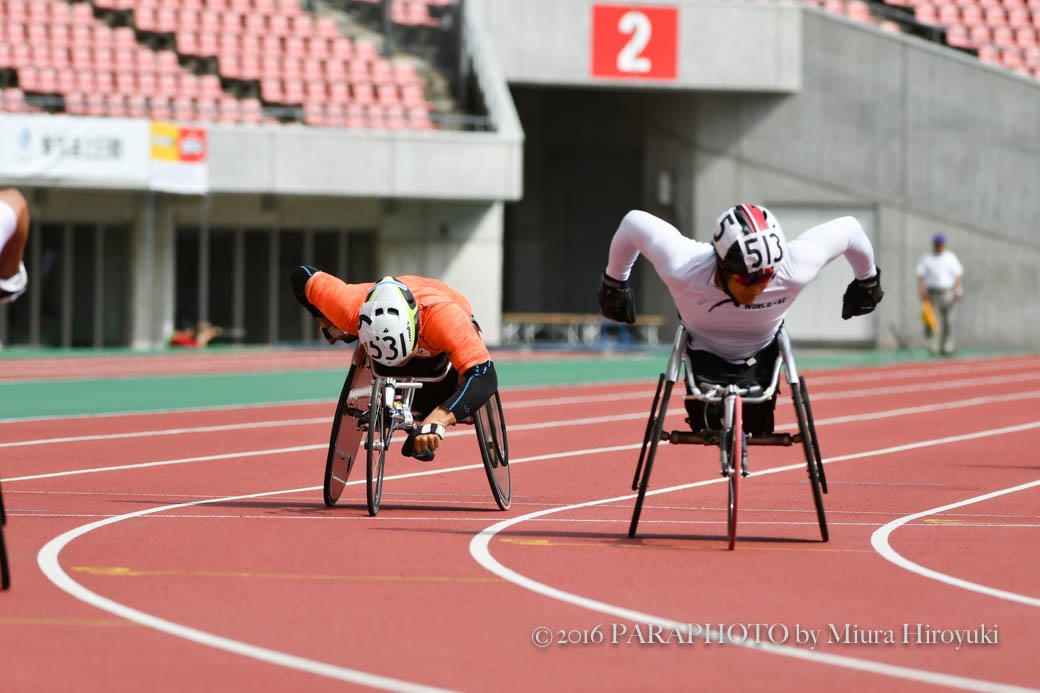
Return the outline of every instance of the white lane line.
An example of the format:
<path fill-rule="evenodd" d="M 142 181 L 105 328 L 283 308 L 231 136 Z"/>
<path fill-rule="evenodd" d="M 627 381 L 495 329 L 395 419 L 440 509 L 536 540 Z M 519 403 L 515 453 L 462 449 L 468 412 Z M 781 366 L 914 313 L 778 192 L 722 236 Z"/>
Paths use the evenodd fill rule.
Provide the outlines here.
<path fill-rule="evenodd" d="M 920 565 L 907 559 L 893 549 L 889 541 L 891 534 L 900 527 L 915 520 L 1013 493 L 1040 486 L 1040 479 L 1022 485 L 993 492 L 903 517 L 888 523 L 874 532 L 871 537 L 871 545 L 882 557 L 900 567 L 916 574 L 963 589 L 976 592 L 997 598 L 1016 602 L 1040 608 L 1040 598 L 1031 597 L 990 587 L 954 577 Z"/>
<path fill-rule="evenodd" d="M 253 429 L 330 423 L 330 417 L 312 417 L 308 418 L 271 420 L 220 425 L 147 430 L 119 433 L 86 435 L 39 439 L 35 439 L 0 443 L 0 448 L 21 447 L 40 445 L 109 440 L 157 436 L 164 436 Z"/>
<path fill-rule="evenodd" d="M 38 565 L 46 577 L 58 587 L 76 599 L 132 622 L 193 642 L 265 662 L 333 679 L 384 690 L 405 693 L 442 693 L 442 689 L 309 659 L 227 638 L 158 617 L 101 596 L 73 580 L 60 565 L 59 556 L 63 548 L 76 539 L 97 529 L 122 521 L 166 511 L 210 503 L 249 499 L 281 494 L 313 491 L 320 487 L 305 488 L 252 494 L 184 503 L 147 509 L 102 520 L 75 528 L 53 539 L 43 546 L 37 557 Z"/>
<path fill-rule="evenodd" d="M 546 509 L 504 520 L 483 530 L 470 541 L 470 553 L 477 563 L 493 574 L 537 594 L 583 608 L 634 622 L 661 626 L 667 629 L 686 629 L 696 618 L 682 622 L 607 603 L 541 583 L 505 566 L 492 556 L 489 543 L 498 534 L 519 524 L 561 512 L 632 500 L 637 494 L 627 495 Z M 985 693 L 1035 693 L 1040 690 L 860 659 L 847 656 L 770 643 L 729 641 L 733 644 L 783 656 L 897 678 Z M 1040 428 L 1040 420 L 1027 424 L 936 439 L 826 459 L 825 464 L 848 460 L 870 458 L 911 450 L 1000 435 L 1010 434 Z M 647 497 L 725 481 L 721 478 L 647 491 Z M 805 469 L 802 463 L 755 472 L 756 476 Z M 714 639 L 724 638 L 724 633 L 712 633 Z"/>
<path fill-rule="evenodd" d="M 1040 397 L 1040 390 L 1022 393 L 982 397 L 868 413 L 814 420 L 817 426 L 858 421 L 866 421 L 975 406 Z M 134 469 L 156 466 L 208 461 L 244 456 L 258 456 L 316 450 L 327 447 L 326 443 L 303 446 L 252 451 L 115 466 L 58 472 L 7 478 L 2 481 L 9 482 L 68 476 L 90 473 Z M 647 417 L 646 412 L 639 412 L 507 426 L 508 431 L 514 432 L 570 426 L 602 424 Z M 291 419 L 289 420 L 170 430 L 178 433 L 214 430 L 224 431 L 239 428 L 253 428 L 271 425 L 293 425 L 306 422 L 326 423 L 330 419 Z M 164 431 L 143 431 L 138 434 L 115 434 L 91 436 L 91 440 L 157 435 L 166 435 Z M 49 439 L 51 440 L 0 444 L 1 447 L 41 444 L 48 442 L 65 442 L 73 439 Z M 445 437 L 472 435 L 472 429 L 462 429 L 447 432 Z M 674 408 L 667 411 L 666 416 L 685 414 L 685 409 Z M 795 429 L 796 422 L 776 426 L 778 430 Z"/>

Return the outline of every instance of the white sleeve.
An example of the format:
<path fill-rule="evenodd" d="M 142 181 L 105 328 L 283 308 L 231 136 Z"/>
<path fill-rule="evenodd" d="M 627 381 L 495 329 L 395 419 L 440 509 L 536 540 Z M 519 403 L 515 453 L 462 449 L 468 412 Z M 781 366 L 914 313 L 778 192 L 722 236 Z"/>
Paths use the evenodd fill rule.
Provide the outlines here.
<path fill-rule="evenodd" d="M 13 236 L 17 227 L 18 221 L 17 217 L 13 209 L 7 204 L 0 200 L 0 249 L 2 249 Z"/>
<path fill-rule="evenodd" d="M 672 276 L 695 255 L 712 246 L 695 241 L 685 236 L 671 224 L 647 212 L 635 210 L 629 212 L 622 220 L 610 244 L 606 274 L 615 279 L 628 280 L 632 268 L 640 254 L 644 255 L 652 264 L 660 277 L 666 282 Z"/>
<path fill-rule="evenodd" d="M 811 273 L 810 280 L 827 264 L 843 254 L 852 268 L 856 279 L 863 280 L 874 276 L 876 272 L 874 252 L 870 241 L 859 222 L 853 217 L 847 215 L 810 228 L 790 243 L 792 252 L 798 259 L 798 272 Z"/>

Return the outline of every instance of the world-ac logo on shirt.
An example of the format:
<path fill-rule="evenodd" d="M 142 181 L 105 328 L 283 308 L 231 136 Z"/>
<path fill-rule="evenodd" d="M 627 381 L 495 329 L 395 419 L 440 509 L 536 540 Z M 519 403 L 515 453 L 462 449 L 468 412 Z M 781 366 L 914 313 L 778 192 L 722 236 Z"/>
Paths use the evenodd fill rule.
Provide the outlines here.
<path fill-rule="evenodd" d="M 754 303 L 742 306 L 746 310 L 762 310 L 787 303 L 788 297 L 784 296 L 772 301 L 761 303 Z"/>

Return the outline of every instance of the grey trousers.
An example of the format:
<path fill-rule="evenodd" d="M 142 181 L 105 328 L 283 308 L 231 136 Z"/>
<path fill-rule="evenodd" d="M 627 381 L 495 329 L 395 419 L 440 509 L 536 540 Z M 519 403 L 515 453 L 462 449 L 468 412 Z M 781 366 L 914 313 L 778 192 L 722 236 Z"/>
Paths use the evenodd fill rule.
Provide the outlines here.
<path fill-rule="evenodd" d="M 934 309 L 938 326 L 938 330 L 935 334 L 931 335 L 930 348 L 933 353 L 953 354 L 955 349 L 954 330 L 954 318 L 957 301 L 956 302 L 954 289 L 927 289 L 928 298 Z"/>

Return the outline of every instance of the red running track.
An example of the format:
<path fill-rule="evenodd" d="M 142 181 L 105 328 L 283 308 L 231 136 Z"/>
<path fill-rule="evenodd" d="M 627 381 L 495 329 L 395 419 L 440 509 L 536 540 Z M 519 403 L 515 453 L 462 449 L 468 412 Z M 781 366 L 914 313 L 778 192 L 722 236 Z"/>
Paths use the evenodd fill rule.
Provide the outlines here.
<path fill-rule="evenodd" d="M 751 448 L 752 475 L 744 480 L 737 549 L 725 551 L 725 492 L 712 448 L 662 445 L 636 539 L 626 537 L 634 498 L 630 486 L 654 383 L 503 390 L 515 489 L 510 511 L 496 510 L 470 429 L 453 429 L 436 461 L 426 465 L 391 452 L 382 509 L 376 519 L 366 516 L 363 475 L 357 469 L 340 507 L 324 508 L 320 490 L 332 403 L 0 423 L 12 590 L 0 594 L 0 665 L 4 691 L 341 691 L 345 689 L 496 691 L 568 690 L 869 691 L 1040 690 L 1040 588 L 1036 547 L 1040 522 L 1040 357 L 806 372 L 830 485 L 826 501 L 832 541 L 821 544 L 804 469 L 797 448 Z M 777 424 L 786 431 L 793 425 L 789 400 L 781 399 Z M 674 397 L 669 427 L 681 425 L 681 401 Z"/>

